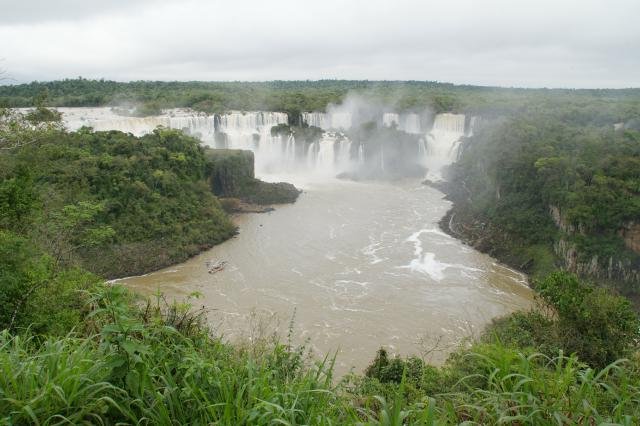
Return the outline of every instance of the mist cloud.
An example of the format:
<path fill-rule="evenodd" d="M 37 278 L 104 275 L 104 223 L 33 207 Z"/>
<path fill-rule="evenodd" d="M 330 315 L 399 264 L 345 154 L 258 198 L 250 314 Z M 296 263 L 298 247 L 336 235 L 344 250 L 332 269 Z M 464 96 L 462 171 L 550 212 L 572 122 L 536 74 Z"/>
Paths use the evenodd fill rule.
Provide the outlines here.
<path fill-rule="evenodd" d="M 640 87 L 640 28 L 631 17 L 640 16 L 640 2 L 635 0 L 605 1 L 471 1 L 345 1 L 329 0 L 318 2 L 288 0 L 256 1 L 141 0 L 135 1 L 1 1 L 0 8 L 1 67 L 17 82 L 78 77 L 124 80 L 250 80 L 335 78 L 356 79 L 411 79 L 489 85 L 539 87 Z"/>

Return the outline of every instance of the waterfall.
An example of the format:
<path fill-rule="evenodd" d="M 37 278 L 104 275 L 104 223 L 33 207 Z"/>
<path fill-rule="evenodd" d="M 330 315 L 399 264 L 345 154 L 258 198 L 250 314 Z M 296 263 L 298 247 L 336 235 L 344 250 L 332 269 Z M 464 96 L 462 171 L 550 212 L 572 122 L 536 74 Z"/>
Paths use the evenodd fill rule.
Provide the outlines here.
<path fill-rule="evenodd" d="M 427 155 L 427 147 L 426 142 L 424 138 L 420 138 L 418 141 L 418 154 L 420 158 L 425 158 Z"/>
<path fill-rule="evenodd" d="M 423 130 L 419 114 L 387 112 L 377 117 L 377 122 L 387 127 L 394 126 L 405 132 L 421 136 L 417 141 L 414 154 L 408 154 L 405 147 L 403 157 L 398 157 L 398 149 L 391 141 L 365 148 L 367 141 L 358 141 L 356 146 L 341 131 L 351 129 L 353 116 L 346 112 L 305 112 L 300 116 L 305 123 L 326 129 L 319 141 L 311 143 L 296 139 L 295 135 L 271 136 L 271 128 L 280 124 L 288 124 L 287 113 L 255 111 L 245 112 L 234 111 L 222 114 L 209 115 L 186 109 L 170 109 L 157 116 L 139 117 L 120 116 L 109 108 L 59 108 L 67 128 L 74 130 L 87 125 L 97 130 L 118 130 L 140 136 L 151 132 L 158 126 L 177 129 L 198 138 L 206 145 L 221 148 L 253 150 L 255 157 L 255 169 L 257 174 L 299 173 L 332 176 L 345 172 L 366 172 L 368 168 L 385 171 L 400 170 L 404 167 L 400 160 L 408 167 L 414 167 L 417 163 L 427 168 L 429 179 L 441 179 L 441 169 L 456 160 L 459 142 L 465 134 L 465 116 L 457 114 L 437 114 L 430 131 Z M 479 117 L 471 117 L 466 128 L 467 135 L 471 135 L 478 121 Z"/>
<path fill-rule="evenodd" d="M 287 139 L 285 153 L 285 167 L 288 171 L 295 167 L 296 157 L 296 147 L 295 138 L 291 134 Z"/>
<path fill-rule="evenodd" d="M 390 127 L 395 126 L 399 130 L 412 134 L 420 134 L 422 133 L 420 121 L 420 115 L 413 113 L 404 114 L 392 113 L 384 113 L 382 117 L 382 125 L 386 127 Z"/>
<path fill-rule="evenodd" d="M 323 129 L 327 128 L 326 121 L 326 114 L 319 112 L 302 112 L 302 121 L 309 126 L 319 127 Z"/>
<path fill-rule="evenodd" d="M 215 132 L 214 117 L 209 115 L 186 115 L 182 116 L 170 116 L 169 121 L 166 127 L 183 130 L 187 134 L 198 137 L 204 141 L 213 141 Z"/>
<path fill-rule="evenodd" d="M 476 116 L 472 116 L 470 119 L 469 125 L 467 133 L 467 136 L 473 136 L 475 128 L 477 127 L 479 122 L 480 122 L 480 117 Z"/>
<path fill-rule="evenodd" d="M 166 114 L 157 116 L 139 117 L 119 116 L 109 108 L 57 108 L 63 115 L 65 126 L 72 131 L 84 126 L 92 127 L 96 131 L 116 130 L 140 136 L 151 132 L 159 126 L 183 130 L 188 134 L 197 135 L 204 141 L 208 139 L 213 140 L 214 132 L 214 120 L 213 116 L 194 112 L 189 110 L 179 109 L 168 110 Z"/>
<path fill-rule="evenodd" d="M 319 148 L 318 142 L 315 142 L 308 144 L 306 156 L 306 170 L 311 171 L 315 170 L 316 164 L 317 153 Z"/>
<path fill-rule="evenodd" d="M 461 139 L 465 134 L 465 116 L 461 114 L 444 113 L 436 115 L 432 130 L 427 134 L 425 155 L 423 160 L 428 172 L 427 178 L 434 180 L 442 180 L 442 168 L 452 163 L 457 159 L 458 150 Z"/>
<path fill-rule="evenodd" d="M 395 113 L 384 113 L 382 118 L 382 122 L 383 126 L 390 127 L 394 126 L 394 124 L 397 128 L 400 124 L 400 121 L 399 114 Z"/>
<path fill-rule="evenodd" d="M 333 177 L 337 174 L 355 169 L 357 165 L 356 160 L 352 158 L 351 153 L 352 142 L 343 136 L 332 132 L 328 132 L 318 141 L 308 144 L 305 159 L 305 169 L 293 168 L 294 171 L 326 177 Z"/>
<path fill-rule="evenodd" d="M 335 139 L 323 138 L 318 142 L 319 146 L 317 153 L 315 168 L 315 171 L 320 174 L 324 174 L 329 175 L 333 174 L 335 163 Z"/>
<path fill-rule="evenodd" d="M 420 118 L 418 114 L 412 114 L 408 114 L 404 116 L 403 124 L 401 130 L 411 134 L 420 134 L 421 132 Z"/>
<path fill-rule="evenodd" d="M 258 174 L 279 172 L 287 168 L 287 164 L 292 163 L 295 152 L 291 138 L 285 138 L 271 135 L 271 128 L 279 124 L 288 124 L 288 117 L 286 113 L 278 112 L 232 112 L 218 115 L 218 132 L 225 134 L 227 143 L 226 147 L 232 149 L 242 149 L 255 151 L 255 169 Z"/>
<path fill-rule="evenodd" d="M 338 142 L 338 147 L 337 162 L 337 166 L 340 171 L 346 170 L 352 166 L 351 152 L 352 142 L 344 137 L 343 139 Z"/>
<path fill-rule="evenodd" d="M 352 124 L 352 117 L 350 113 L 343 113 L 333 112 L 329 113 L 317 112 L 304 112 L 302 115 L 303 122 L 310 126 L 318 127 L 324 130 L 347 130 L 351 128 Z"/>

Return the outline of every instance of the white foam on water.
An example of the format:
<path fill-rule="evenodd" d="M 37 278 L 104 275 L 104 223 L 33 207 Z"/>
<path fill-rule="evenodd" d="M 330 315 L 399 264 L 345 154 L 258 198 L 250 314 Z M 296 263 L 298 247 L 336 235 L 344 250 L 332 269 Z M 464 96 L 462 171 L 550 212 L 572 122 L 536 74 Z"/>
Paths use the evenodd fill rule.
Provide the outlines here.
<path fill-rule="evenodd" d="M 420 272 L 429 275 L 433 279 L 440 282 L 444 277 L 444 271 L 451 266 L 450 265 L 436 260 L 434 253 L 428 252 L 412 260 L 406 267 L 415 272 Z"/>
<path fill-rule="evenodd" d="M 435 258 L 435 253 L 428 252 L 424 253 L 422 242 L 420 238 L 421 235 L 427 233 L 433 233 L 434 229 L 423 229 L 415 232 L 404 241 L 414 243 L 414 254 L 415 258 L 411 260 L 409 264 L 401 267 L 403 268 L 407 268 L 414 272 L 424 273 L 436 281 L 441 281 L 444 277 L 444 271 L 453 265 L 437 261 Z"/>

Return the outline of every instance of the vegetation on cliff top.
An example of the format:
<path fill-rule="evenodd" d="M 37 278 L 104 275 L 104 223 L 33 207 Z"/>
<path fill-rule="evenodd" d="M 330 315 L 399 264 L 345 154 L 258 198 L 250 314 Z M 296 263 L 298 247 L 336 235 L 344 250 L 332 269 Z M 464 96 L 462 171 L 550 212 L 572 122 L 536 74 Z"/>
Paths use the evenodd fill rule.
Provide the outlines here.
<path fill-rule="evenodd" d="M 615 131 L 612 123 L 603 126 L 596 123 L 562 119 L 562 111 L 552 111 L 534 115 L 520 115 L 482 123 L 474 130 L 474 135 L 465 141 L 459 161 L 452 166 L 450 175 L 453 183 L 452 197 L 456 202 L 454 228 L 471 239 L 474 244 L 508 262 L 535 274 L 544 275 L 559 265 L 602 282 L 616 283 L 619 290 L 632 297 L 637 297 L 640 281 L 640 254 L 626 246 L 622 231 L 626 225 L 640 221 L 640 134 L 631 119 Z"/>
<path fill-rule="evenodd" d="M 151 134 L 138 138 L 119 132 L 94 132 L 87 130 L 71 133 L 54 129 L 35 136 L 37 140 L 18 149 L 4 151 L 0 157 L 0 227 L 33 241 L 37 247 L 52 255 L 55 262 L 67 265 L 77 265 L 104 276 L 115 277 L 147 272 L 182 260 L 234 235 L 235 229 L 205 182 L 205 157 L 198 141 L 173 130 L 157 130 Z"/>

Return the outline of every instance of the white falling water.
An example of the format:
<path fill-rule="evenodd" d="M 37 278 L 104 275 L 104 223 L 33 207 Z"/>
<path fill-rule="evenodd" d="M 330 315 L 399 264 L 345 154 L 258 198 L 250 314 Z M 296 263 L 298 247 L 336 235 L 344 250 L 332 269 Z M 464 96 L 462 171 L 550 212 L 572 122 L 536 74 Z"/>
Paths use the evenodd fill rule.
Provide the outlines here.
<path fill-rule="evenodd" d="M 383 126 L 390 127 L 394 126 L 399 130 L 412 134 L 420 134 L 422 133 L 420 121 L 420 115 L 413 113 L 404 114 L 392 113 L 384 113 L 382 117 L 382 122 Z"/>
<path fill-rule="evenodd" d="M 465 134 L 465 116 L 462 114 L 454 114 L 446 113 L 436 115 L 432 130 L 427 134 L 425 156 L 423 160 L 424 164 L 428 171 L 426 176 L 432 180 L 442 180 L 442 168 L 450 164 L 457 160 L 458 149 L 461 139 Z"/>
<path fill-rule="evenodd" d="M 478 124 L 481 120 L 481 118 L 477 116 L 472 116 L 470 119 L 470 120 L 467 137 L 468 136 L 473 136 L 474 130 Z"/>
<path fill-rule="evenodd" d="M 275 173 L 287 168 L 287 165 L 295 163 L 295 150 L 292 139 L 271 135 L 271 128 L 280 124 L 288 124 L 288 117 L 286 113 L 276 112 L 233 112 L 219 115 L 219 124 L 218 131 L 225 134 L 227 148 L 251 150 L 255 153 L 255 168 L 257 173 Z"/>
<path fill-rule="evenodd" d="M 346 170 L 352 166 L 351 152 L 352 142 L 344 137 L 343 139 L 338 142 L 338 151 L 337 158 L 338 168 L 342 169 L 342 171 Z"/>
<path fill-rule="evenodd" d="M 275 112 L 232 112 L 215 116 L 199 113 L 185 109 L 166 110 L 161 116 L 141 117 L 129 117 L 117 115 L 109 108 L 59 108 L 68 129 L 75 130 L 83 126 L 89 126 L 97 130 L 118 130 L 140 136 L 153 131 L 158 126 L 183 130 L 187 133 L 199 137 L 206 145 L 215 146 L 216 139 L 225 141 L 224 147 L 235 149 L 246 149 L 254 151 L 256 161 L 255 168 L 258 175 L 286 172 L 334 176 L 342 172 L 350 172 L 366 166 L 365 147 L 360 143 L 352 154 L 352 142 L 341 133 L 329 129 L 348 130 L 352 124 L 351 114 L 340 112 L 311 112 L 303 113 L 302 119 L 307 123 L 327 130 L 319 141 L 309 144 L 295 140 L 293 136 L 271 136 L 271 128 L 279 124 L 288 124 L 287 113 Z M 465 132 L 465 116 L 460 114 L 438 114 L 435 118 L 432 129 L 418 140 L 417 150 L 420 161 L 428 170 L 428 179 L 441 179 L 442 168 L 456 160 L 460 141 Z M 380 119 L 384 126 L 397 125 L 399 130 L 414 134 L 422 134 L 419 114 L 384 113 Z M 478 119 L 472 116 L 469 127 L 469 135 Z M 384 153 L 380 151 L 380 167 L 384 170 Z M 216 131 L 223 137 L 216 138 Z"/>
<path fill-rule="evenodd" d="M 422 133 L 420 122 L 420 118 L 418 114 L 411 113 L 413 114 L 407 114 L 403 116 L 403 123 L 401 129 L 406 132 L 412 134 L 418 134 Z"/>
<path fill-rule="evenodd" d="M 302 112 L 302 121 L 308 125 L 308 126 L 312 126 L 317 127 L 324 129 L 327 127 L 326 119 L 326 113 L 316 112 Z"/>
<path fill-rule="evenodd" d="M 332 132 L 326 132 L 320 140 L 309 144 L 306 153 L 305 170 L 296 169 L 298 172 L 303 171 L 307 174 L 312 174 L 317 176 L 332 177 L 343 172 L 355 169 L 358 160 L 351 157 L 351 150 L 352 142 L 343 136 Z"/>
<path fill-rule="evenodd" d="M 320 112 L 303 112 L 302 117 L 303 121 L 308 125 L 318 127 L 324 130 L 349 130 L 352 126 L 352 117 L 350 113 L 338 112 L 332 112 L 328 113 Z"/>
<path fill-rule="evenodd" d="M 400 121 L 399 114 L 395 113 L 384 113 L 382 118 L 382 122 L 383 126 L 389 127 L 393 127 L 394 125 L 399 128 L 400 124 Z"/>
<path fill-rule="evenodd" d="M 427 155 L 427 144 L 425 139 L 424 138 L 420 138 L 418 141 L 418 154 L 420 158 L 425 158 Z"/>
<path fill-rule="evenodd" d="M 199 137 L 202 141 L 213 141 L 215 130 L 214 122 L 214 117 L 210 115 L 175 115 L 169 117 L 169 123 L 165 126 L 174 129 L 184 130 L 188 134 Z"/>
<path fill-rule="evenodd" d="M 63 118 L 66 126 L 69 130 L 73 131 L 85 126 L 91 127 L 97 131 L 116 130 L 131 133 L 137 136 L 141 136 L 152 131 L 158 126 L 169 127 L 170 122 L 168 116 L 138 117 L 126 117 L 115 114 L 110 108 L 59 108 L 58 110 L 63 114 Z"/>
<path fill-rule="evenodd" d="M 150 133 L 159 126 L 182 130 L 189 134 L 199 136 L 204 142 L 213 141 L 214 130 L 214 116 L 183 109 L 175 109 L 167 110 L 163 115 L 143 117 L 132 117 L 118 115 L 109 108 L 57 108 L 63 115 L 64 124 L 71 132 L 84 126 L 91 127 L 96 131 L 102 131 L 115 130 L 140 136 Z"/>

